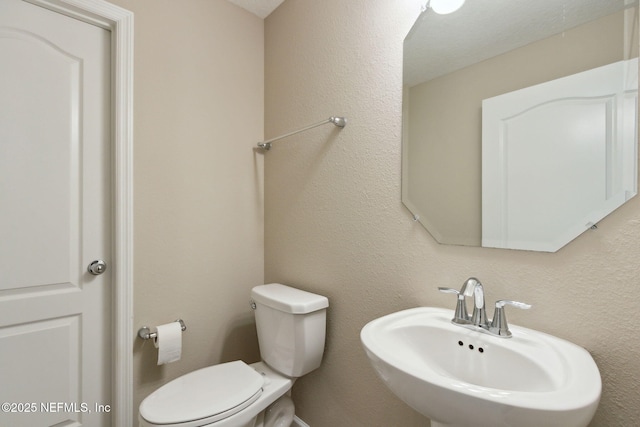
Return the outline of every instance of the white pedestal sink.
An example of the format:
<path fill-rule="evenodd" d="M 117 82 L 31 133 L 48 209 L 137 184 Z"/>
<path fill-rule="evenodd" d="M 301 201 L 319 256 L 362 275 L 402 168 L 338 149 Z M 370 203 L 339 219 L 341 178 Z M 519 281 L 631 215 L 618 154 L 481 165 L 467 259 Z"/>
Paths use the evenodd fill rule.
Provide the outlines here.
<path fill-rule="evenodd" d="M 416 410 L 432 420 L 432 426 L 472 427 L 583 427 L 588 425 L 594 414 L 600 399 L 601 385 L 599 370 L 589 353 L 581 347 L 562 339 L 526 328 L 510 325 L 513 336 L 509 338 L 496 337 L 452 324 L 453 311 L 439 308 L 423 307 L 397 312 L 369 322 L 361 331 L 361 340 L 372 365 L 386 385 L 402 400 Z"/>

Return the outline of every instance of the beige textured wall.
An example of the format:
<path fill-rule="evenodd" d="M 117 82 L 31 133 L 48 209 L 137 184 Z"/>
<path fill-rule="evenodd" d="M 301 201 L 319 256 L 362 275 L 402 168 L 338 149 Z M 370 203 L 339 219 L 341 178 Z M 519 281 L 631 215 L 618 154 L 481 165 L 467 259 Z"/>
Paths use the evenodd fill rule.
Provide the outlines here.
<path fill-rule="evenodd" d="M 488 300 L 507 298 L 533 303 L 533 310 L 510 313 L 511 322 L 541 330 L 570 340 L 589 349 L 600 368 L 604 384 L 601 404 L 591 426 L 603 427 L 640 425 L 640 345 L 638 341 L 640 269 L 640 197 L 635 198 L 600 223 L 597 231 L 586 233 L 554 254 L 438 245 L 420 225 L 414 223 L 400 201 L 401 156 L 402 41 L 419 12 L 419 1 L 373 0 L 287 0 L 265 22 L 265 132 L 267 137 L 334 115 L 345 115 L 350 123 L 340 132 L 328 125 L 281 141 L 265 156 L 265 278 L 326 295 L 330 300 L 327 345 L 323 367 L 298 381 L 293 390 L 299 416 L 313 427 L 425 426 L 425 419 L 395 398 L 376 377 L 359 343 L 360 327 L 378 316 L 413 306 L 430 305 L 453 308 L 451 297 L 437 293 L 436 286 L 458 287 L 472 274 L 484 282 Z"/>
<path fill-rule="evenodd" d="M 253 314 L 248 306 L 250 287 L 264 283 L 262 157 L 253 155 L 252 147 L 263 137 L 264 49 L 264 21 L 224 0 L 112 0 L 135 14 L 135 112 L 134 116 L 135 244 L 134 326 L 163 324 L 181 317 L 189 328 L 183 335 L 183 353 L 181 361 L 160 367 L 156 366 L 157 353 L 152 343 L 134 339 L 134 386 L 136 412 L 141 400 L 159 386 L 184 373 L 212 364 L 240 358 L 250 361 L 258 360 Z"/>

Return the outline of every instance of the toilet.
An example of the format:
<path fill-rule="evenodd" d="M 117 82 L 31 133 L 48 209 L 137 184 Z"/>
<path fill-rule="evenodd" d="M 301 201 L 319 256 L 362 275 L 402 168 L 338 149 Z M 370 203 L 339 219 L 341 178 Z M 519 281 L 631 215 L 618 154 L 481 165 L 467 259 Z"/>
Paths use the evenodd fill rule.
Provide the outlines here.
<path fill-rule="evenodd" d="M 288 394 L 296 379 L 318 368 L 321 364 L 325 343 L 327 298 L 322 296 L 280 284 L 275 283 L 253 287 L 251 294 L 262 361 L 249 365 L 242 361 L 224 363 L 197 370 L 175 379 L 156 390 L 144 399 L 139 408 L 139 427 L 290 427 L 294 416 L 294 405 Z"/>

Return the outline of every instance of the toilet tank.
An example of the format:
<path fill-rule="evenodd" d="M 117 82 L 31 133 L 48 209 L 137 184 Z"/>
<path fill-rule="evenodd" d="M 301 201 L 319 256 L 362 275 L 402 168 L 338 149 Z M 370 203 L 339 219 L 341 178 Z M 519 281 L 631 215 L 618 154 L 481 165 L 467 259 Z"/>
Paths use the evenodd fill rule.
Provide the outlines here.
<path fill-rule="evenodd" d="M 328 299 L 322 296 L 280 284 L 275 283 L 253 287 L 251 296 L 255 306 L 255 317 L 260 350 L 262 360 L 272 368 L 289 377 L 296 378 L 304 375 L 320 366 L 324 350 L 326 330 L 326 309 L 328 305 Z"/>

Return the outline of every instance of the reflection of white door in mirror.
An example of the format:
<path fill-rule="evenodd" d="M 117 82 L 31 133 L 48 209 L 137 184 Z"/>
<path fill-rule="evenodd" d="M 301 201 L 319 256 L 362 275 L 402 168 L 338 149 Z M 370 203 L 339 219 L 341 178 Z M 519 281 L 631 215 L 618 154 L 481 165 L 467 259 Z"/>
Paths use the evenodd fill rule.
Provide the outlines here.
<path fill-rule="evenodd" d="M 635 195 L 637 191 L 636 149 L 637 145 L 636 119 L 637 115 L 638 59 L 618 62 L 484 100 L 482 104 L 482 246 L 555 252 Z"/>

